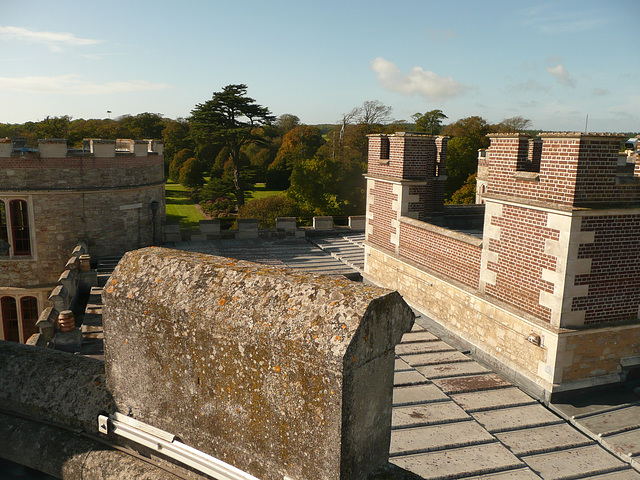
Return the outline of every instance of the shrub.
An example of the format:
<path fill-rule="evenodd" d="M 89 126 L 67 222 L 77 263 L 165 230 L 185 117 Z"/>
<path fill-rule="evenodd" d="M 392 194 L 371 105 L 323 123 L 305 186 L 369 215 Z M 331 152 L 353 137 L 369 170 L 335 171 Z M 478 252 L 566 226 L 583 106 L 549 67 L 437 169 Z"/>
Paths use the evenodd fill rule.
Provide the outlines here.
<path fill-rule="evenodd" d="M 244 205 L 239 211 L 238 218 L 251 218 L 259 220 L 259 228 L 275 228 L 276 217 L 290 217 L 299 215 L 299 208 L 294 200 L 283 195 L 275 195 L 254 200 Z"/>

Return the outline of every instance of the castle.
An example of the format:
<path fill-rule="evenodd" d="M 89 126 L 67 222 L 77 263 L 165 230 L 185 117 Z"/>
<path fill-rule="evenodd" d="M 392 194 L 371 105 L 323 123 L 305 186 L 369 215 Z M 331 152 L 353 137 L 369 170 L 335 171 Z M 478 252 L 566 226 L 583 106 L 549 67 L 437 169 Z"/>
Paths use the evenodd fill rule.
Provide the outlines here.
<path fill-rule="evenodd" d="M 400 292 L 409 303 L 426 313 L 468 345 L 471 350 L 539 396 L 619 382 L 640 365 L 640 163 L 637 155 L 619 157 L 620 135 L 574 133 L 542 134 L 540 141 L 523 134 L 492 134 L 490 147 L 480 155 L 478 185 L 481 206 L 457 207 L 443 205 L 447 138 L 405 133 L 369 136 L 365 279 Z"/>
<path fill-rule="evenodd" d="M 154 244 L 154 227 L 164 220 L 164 166 L 162 142 L 151 140 L 112 140 L 86 139 L 82 149 L 69 149 L 65 139 L 41 139 L 37 150 L 24 148 L 17 140 L 0 138 L 0 339 L 24 343 L 37 329 L 35 325 L 40 314 L 48 304 L 49 295 L 56 286 L 71 252 L 81 239 L 98 256 L 121 255 L 126 251 Z"/>

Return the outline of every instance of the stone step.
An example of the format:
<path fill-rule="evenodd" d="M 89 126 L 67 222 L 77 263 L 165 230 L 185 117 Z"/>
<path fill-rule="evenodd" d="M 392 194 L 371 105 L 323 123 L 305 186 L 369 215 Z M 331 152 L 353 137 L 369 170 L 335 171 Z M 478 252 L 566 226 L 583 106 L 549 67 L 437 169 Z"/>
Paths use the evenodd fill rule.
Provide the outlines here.
<path fill-rule="evenodd" d="M 581 418 L 580 424 L 592 432 L 602 436 L 606 436 L 611 435 L 629 430 L 640 428 L 640 405 L 629 405 L 629 406 L 605 413 L 601 413 Z"/>
<path fill-rule="evenodd" d="M 636 429 L 601 438 L 600 441 L 603 445 L 615 453 L 621 455 L 628 457 L 633 457 L 640 456 L 640 429 Z"/>
<path fill-rule="evenodd" d="M 428 353 L 404 355 L 400 357 L 410 365 L 414 367 L 425 365 L 433 365 L 460 362 L 468 362 L 472 361 L 469 357 L 455 350 L 452 351 Z"/>
<path fill-rule="evenodd" d="M 394 387 L 403 386 L 431 383 L 429 380 L 415 370 L 408 370 L 406 371 L 401 371 L 395 372 L 394 377 Z"/>
<path fill-rule="evenodd" d="M 504 444 L 517 456 L 531 455 L 545 453 L 594 444 L 594 441 L 571 426 L 565 423 L 545 426 L 494 434 L 496 438 Z"/>
<path fill-rule="evenodd" d="M 531 397 L 515 387 L 502 388 L 504 389 L 494 390 L 474 391 L 474 392 L 455 394 L 451 395 L 452 400 L 461 406 L 465 410 L 470 413 L 494 410 L 506 407 L 512 407 L 538 404 L 538 402 Z"/>
<path fill-rule="evenodd" d="M 604 449 L 597 445 L 592 445 L 578 448 L 523 457 L 524 462 L 546 480 L 576 479 L 625 470 L 629 468 L 626 464 Z"/>
<path fill-rule="evenodd" d="M 405 343 L 401 343 L 397 345 L 395 350 L 397 355 L 409 355 L 421 353 L 438 352 L 448 352 L 455 351 L 455 349 L 441 340 L 434 340 L 432 341 Z"/>
<path fill-rule="evenodd" d="M 420 426 L 425 426 L 471 420 L 471 417 L 463 410 L 453 402 L 438 402 L 434 403 L 408 406 L 394 408 L 392 414 L 392 429 Z"/>
<path fill-rule="evenodd" d="M 446 378 L 434 379 L 433 382 L 445 393 L 450 395 L 469 392 L 505 388 L 513 385 L 495 373 L 488 373 L 486 374 L 474 375 Z"/>
<path fill-rule="evenodd" d="M 542 478 L 536 474 L 530 469 L 527 467 L 520 469 L 509 470 L 504 472 L 498 473 L 494 473 L 486 475 L 475 476 L 464 476 L 464 480 L 539 480 Z"/>
<path fill-rule="evenodd" d="M 393 388 L 393 406 L 402 406 L 434 402 L 449 401 L 449 398 L 445 395 L 435 386 L 431 384 L 419 385 Z"/>
<path fill-rule="evenodd" d="M 413 370 L 411 366 L 403 360 L 399 358 L 395 358 L 394 370 L 396 373 L 402 371 L 409 371 Z"/>
<path fill-rule="evenodd" d="M 439 341 L 439 338 L 427 331 L 423 327 L 416 323 L 415 322 L 411 332 L 404 334 L 401 340 L 401 344 L 405 343 Z"/>
<path fill-rule="evenodd" d="M 472 361 L 470 362 L 460 362 L 444 364 L 430 365 L 415 367 L 418 372 L 427 378 L 432 379 L 437 379 L 475 375 L 489 372 L 490 371 L 476 362 Z"/>
<path fill-rule="evenodd" d="M 517 469 L 521 469 L 526 466 L 502 445 L 497 442 L 491 443 L 414 455 L 400 456 L 389 459 L 393 464 L 419 475 L 425 480 L 459 479 L 476 475 L 483 475 Z"/>
<path fill-rule="evenodd" d="M 459 422 L 428 426 L 397 429 L 392 431 L 389 455 L 392 457 L 396 456 L 430 452 L 496 442 L 495 438 L 475 422 L 470 421 Z"/>
<path fill-rule="evenodd" d="M 565 423 L 562 419 L 541 405 L 528 405 L 517 407 L 509 407 L 497 410 L 472 413 L 473 417 L 491 433 L 497 433 L 509 431 L 519 430 L 527 428 Z"/>

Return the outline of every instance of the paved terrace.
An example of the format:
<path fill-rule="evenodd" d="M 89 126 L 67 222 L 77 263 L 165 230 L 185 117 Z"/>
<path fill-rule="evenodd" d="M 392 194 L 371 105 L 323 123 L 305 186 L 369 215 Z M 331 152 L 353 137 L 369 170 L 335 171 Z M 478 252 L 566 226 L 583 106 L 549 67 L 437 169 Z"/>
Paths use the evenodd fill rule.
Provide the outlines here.
<path fill-rule="evenodd" d="M 640 453 L 640 405 L 634 391 L 622 389 L 601 395 L 567 401 L 548 408 L 474 359 L 430 319 L 418 313 L 413 332 L 405 335 L 396 349 L 396 365 L 390 461 L 399 468 L 381 475 L 379 479 L 468 479 L 514 480 L 545 479 L 640 480 L 636 458 Z M 358 277 L 364 266 L 364 235 L 347 233 L 309 239 L 273 240 L 225 240 L 175 243 L 175 248 L 328 274 Z M 84 331 L 98 342 L 101 332 L 100 288 L 95 288 L 89 301 Z M 99 268 L 102 275 L 107 275 L 118 259 L 105 259 Z"/>

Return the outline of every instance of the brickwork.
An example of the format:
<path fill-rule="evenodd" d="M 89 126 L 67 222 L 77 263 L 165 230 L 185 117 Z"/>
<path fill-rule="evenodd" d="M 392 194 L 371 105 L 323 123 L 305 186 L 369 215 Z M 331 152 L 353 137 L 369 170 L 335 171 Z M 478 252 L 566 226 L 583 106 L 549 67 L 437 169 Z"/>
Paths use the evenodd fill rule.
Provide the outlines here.
<path fill-rule="evenodd" d="M 494 273 L 494 281 L 485 283 L 484 289 L 485 293 L 501 300 L 512 304 L 518 308 L 543 320 L 550 321 L 550 310 L 540 305 L 540 292 L 544 291 L 554 294 L 552 282 L 543 280 L 542 275 L 543 269 L 556 271 L 556 258 L 545 251 L 546 240 L 559 240 L 559 231 L 547 227 L 547 213 L 509 205 L 504 205 L 499 216 L 487 215 L 486 220 L 498 233 L 488 240 L 485 247 L 490 257 L 486 267 L 488 271 Z"/>
<path fill-rule="evenodd" d="M 638 237 L 640 230 L 640 214 L 630 215 L 609 215 L 588 216 L 582 219 L 582 231 L 594 233 L 594 242 L 579 246 L 578 258 L 591 260 L 590 273 L 576 276 L 576 285 L 588 285 L 588 296 L 574 298 L 572 309 L 585 311 L 584 324 L 633 320 L 637 320 L 640 307 L 640 244 Z"/>
<path fill-rule="evenodd" d="M 504 195 L 537 202 L 542 202 L 555 205 L 578 206 L 591 206 L 640 201 L 640 182 L 622 182 L 618 180 L 618 163 L 619 136 L 602 136 L 583 134 L 547 134 L 542 136 L 542 147 L 540 151 L 540 167 L 532 167 L 530 157 L 540 146 L 535 144 L 530 145 L 529 136 L 521 134 L 495 134 L 491 136 L 491 146 L 488 151 L 489 177 L 488 194 Z M 540 172 L 536 175 L 517 174 L 518 172 L 537 173 L 536 169 Z"/>
<path fill-rule="evenodd" d="M 482 248 L 479 241 L 473 237 L 463 238 L 456 238 L 447 234 L 447 230 L 411 222 L 408 219 L 400 222 L 400 242 L 399 249 L 400 255 L 439 274 L 444 275 L 472 288 L 477 289 L 479 284 L 480 264 Z M 461 234 L 457 237 L 466 237 Z"/>
<path fill-rule="evenodd" d="M 636 156 L 619 156 L 619 135 L 569 133 L 541 135 L 543 139 L 532 139 L 526 134 L 491 134 L 491 147 L 479 155 L 478 197 L 485 205 L 483 237 L 477 244 L 458 233 L 432 224 L 462 226 L 451 219 L 439 219 L 433 206 L 438 203 L 446 161 L 430 163 L 424 155 L 422 165 L 436 170 L 421 186 L 407 186 L 409 172 L 415 172 L 416 158 L 403 137 L 389 136 L 392 154 L 386 163 L 374 156 L 369 161 L 369 183 L 374 186 L 377 175 L 393 186 L 370 190 L 368 236 L 365 275 L 368 279 L 399 291 L 422 309 L 483 352 L 550 391 L 604 384 L 620 378 L 620 359 L 638 354 L 633 342 L 624 336 L 640 330 L 640 170 Z M 404 166 L 392 146 L 401 142 L 410 154 Z M 531 351 L 531 362 L 518 358 L 518 350 Z M 381 198 L 387 198 L 383 215 L 375 196 L 378 191 Z M 491 313 L 489 305 L 510 312 L 506 315 Z M 430 139 L 423 143 L 427 150 L 437 143 Z M 446 144 L 437 152 L 446 157 Z"/>
<path fill-rule="evenodd" d="M 396 246 L 391 240 L 397 235 L 397 222 L 398 214 L 393 208 L 393 203 L 398 201 L 398 196 L 393 190 L 393 184 L 388 182 L 372 180 L 368 180 L 368 197 L 369 201 L 367 215 L 367 240 L 388 249 L 395 250 Z"/>

